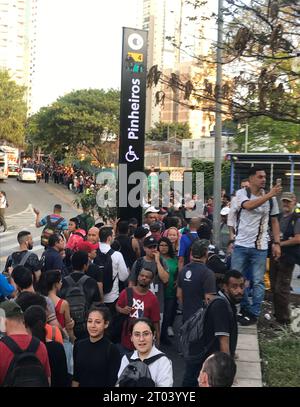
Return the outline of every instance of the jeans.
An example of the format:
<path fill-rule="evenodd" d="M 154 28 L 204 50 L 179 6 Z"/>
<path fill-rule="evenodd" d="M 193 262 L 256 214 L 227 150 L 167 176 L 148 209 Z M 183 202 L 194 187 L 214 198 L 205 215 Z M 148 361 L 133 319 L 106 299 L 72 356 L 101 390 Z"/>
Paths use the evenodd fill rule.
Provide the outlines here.
<path fill-rule="evenodd" d="M 246 278 L 246 272 L 249 266 L 252 271 L 253 284 L 252 305 L 250 304 L 247 292 L 244 292 L 243 298 L 241 302 L 241 308 L 253 314 L 258 317 L 261 311 L 261 305 L 264 299 L 265 286 L 264 285 L 264 276 L 266 268 L 267 250 L 259 250 L 255 248 L 250 248 L 239 246 L 235 246 L 232 256 L 231 264 L 231 268 L 240 271 Z"/>

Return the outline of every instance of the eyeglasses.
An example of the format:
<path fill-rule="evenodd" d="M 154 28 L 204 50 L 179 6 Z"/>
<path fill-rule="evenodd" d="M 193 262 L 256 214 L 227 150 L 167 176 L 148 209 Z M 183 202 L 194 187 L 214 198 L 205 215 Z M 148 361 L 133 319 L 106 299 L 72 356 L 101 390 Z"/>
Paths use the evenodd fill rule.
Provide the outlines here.
<path fill-rule="evenodd" d="M 151 336 L 152 334 L 152 332 L 150 331 L 146 331 L 142 333 L 140 332 L 133 332 L 133 336 L 138 339 L 142 337 L 147 338 Z"/>

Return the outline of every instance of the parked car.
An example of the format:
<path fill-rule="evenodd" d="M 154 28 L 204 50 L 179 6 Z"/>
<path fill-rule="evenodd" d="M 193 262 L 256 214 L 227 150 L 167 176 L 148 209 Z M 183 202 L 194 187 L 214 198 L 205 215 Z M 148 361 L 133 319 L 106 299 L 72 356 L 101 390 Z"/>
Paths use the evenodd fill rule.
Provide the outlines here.
<path fill-rule="evenodd" d="M 17 177 L 19 175 L 20 167 L 16 164 L 9 164 L 8 167 L 8 176 L 11 177 Z"/>
<path fill-rule="evenodd" d="M 26 181 L 37 182 L 37 177 L 35 171 L 31 168 L 22 168 L 19 173 L 18 177 L 17 178 L 18 181 Z"/>

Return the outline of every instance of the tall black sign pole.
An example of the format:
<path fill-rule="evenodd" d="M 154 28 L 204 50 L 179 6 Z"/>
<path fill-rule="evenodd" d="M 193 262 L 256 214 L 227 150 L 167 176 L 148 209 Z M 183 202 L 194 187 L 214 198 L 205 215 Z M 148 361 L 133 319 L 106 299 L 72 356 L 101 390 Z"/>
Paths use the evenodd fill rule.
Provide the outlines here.
<path fill-rule="evenodd" d="M 123 28 L 122 67 L 121 92 L 120 119 L 119 162 L 118 186 L 119 192 L 118 213 L 118 217 L 124 220 L 128 220 L 133 217 L 137 218 L 140 224 L 142 221 L 142 206 L 133 204 L 128 199 L 130 192 L 136 185 L 127 183 L 131 174 L 138 171 L 144 172 L 145 119 L 146 97 L 147 55 L 147 31 L 130 28 Z"/>

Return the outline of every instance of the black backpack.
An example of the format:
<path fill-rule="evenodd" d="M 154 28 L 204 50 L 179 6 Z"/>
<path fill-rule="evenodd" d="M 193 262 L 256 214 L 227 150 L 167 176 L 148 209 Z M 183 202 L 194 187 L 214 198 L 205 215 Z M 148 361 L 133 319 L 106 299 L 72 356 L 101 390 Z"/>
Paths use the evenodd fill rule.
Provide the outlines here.
<path fill-rule="evenodd" d="M 233 317 L 233 313 L 230 305 L 228 301 L 222 297 L 216 297 L 197 311 L 184 323 L 180 329 L 179 333 L 180 341 L 184 359 L 189 362 L 198 362 L 202 360 L 206 355 L 215 340 L 215 338 L 209 343 L 204 345 L 199 353 L 199 345 L 204 344 L 205 329 L 204 329 L 207 318 L 207 313 L 211 306 L 215 301 L 225 301 L 228 307 L 229 312 Z"/>
<path fill-rule="evenodd" d="M 191 250 L 192 246 L 195 241 L 199 240 L 199 236 L 194 233 L 189 232 L 185 234 L 189 239 L 191 242 L 191 244 L 187 253 L 184 258 L 184 265 L 189 264 L 191 262 L 190 258 Z"/>
<path fill-rule="evenodd" d="M 70 310 L 70 314 L 73 319 L 75 323 L 75 331 L 86 331 L 86 320 L 88 308 L 86 297 L 84 291 L 84 285 L 86 281 L 91 278 L 89 276 L 83 275 L 76 283 L 71 275 L 64 278 L 68 285 L 65 296 L 65 300 L 69 303 Z"/>
<path fill-rule="evenodd" d="M 64 219 L 65 218 L 61 217 L 54 222 L 51 222 L 51 218 L 49 214 L 46 219 L 47 219 L 47 222 L 42 232 L 41 237 L 41 245 L 45 247 L 45 249 L 48 245 L 48 243 L 49 237 L 55 233 L 59 233 L 60 232 L 58 228 L 59 225 Z"/>
<path fill-rule="evenodd" d="M 129 362 L 129 364 L 125 368 L 121 374 L 116 384 L 117 387 L 155 387 L 155 383 L 151 376 L 150 369 L 149 371 L 149 366 L 157 360 L 166 355 L 163 353 L 158 354 L 142 361 L 139 359 L 131 359 L 133 353 L 126 356 Z"/>
<path fill-rule="evenodd" d="M 22 350 L 12 338 L 8 336 L 4 336 L 1 340 L 11 351 L 14 355 L 2 384 L 2 387 L 49 387 L 49 382 L 42 364 L 36 355 L 40 342 L 37 338 L 33 337 L 27 349 Z"/>
<path fill-rule="evenodd" d="M 114 281 L 115 281 L 118 276 L 117 274 L 113 279 L 113 270 L 112 259 L 111 257 L 115 250 L 111 249 L 106 253 L 101 252 L 98 248 L 96 258 L 94 259 L 94 263 L 99 266 L 102 271 L 103 275 L 103 293 L 106 294 L 110 293 L 112 289 Z"/>

